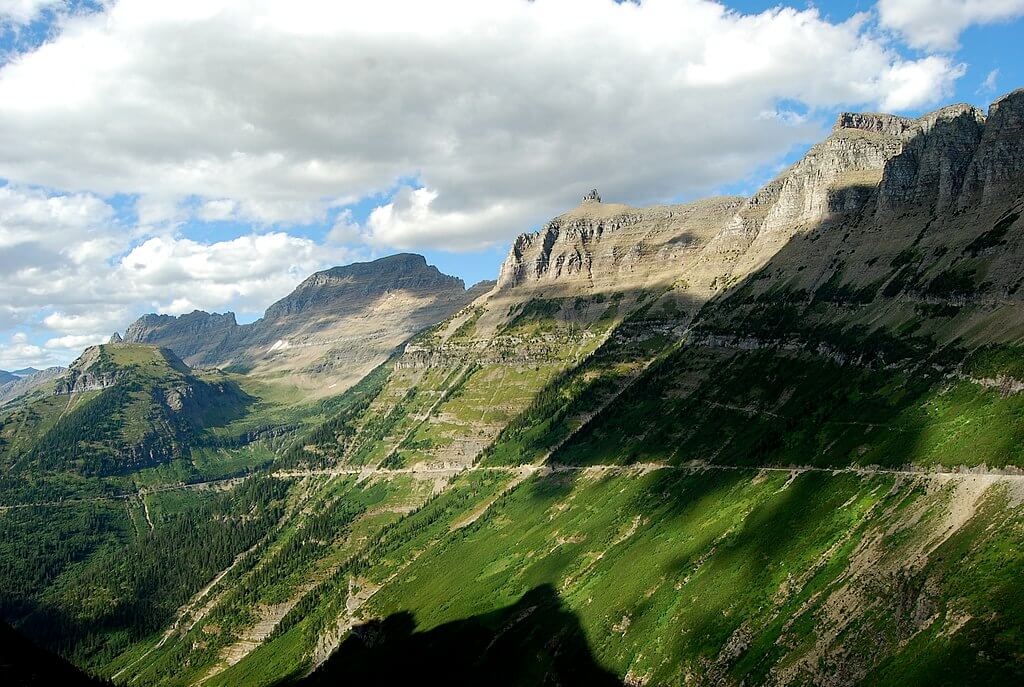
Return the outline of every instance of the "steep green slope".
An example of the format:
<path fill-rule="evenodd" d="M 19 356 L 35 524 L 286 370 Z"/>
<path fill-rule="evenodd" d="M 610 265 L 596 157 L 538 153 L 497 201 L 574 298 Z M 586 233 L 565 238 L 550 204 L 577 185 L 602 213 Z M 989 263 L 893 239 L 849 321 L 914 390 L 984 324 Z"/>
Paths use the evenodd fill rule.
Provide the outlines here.
<path fill-rule="evenodd" d="M 212 375 L 200 379 L 168 350 L 142 345 L 110 344 L 87 350 L 57 385 L 54 394 L 17 407 L 3 417 L 4 461 L 11 471 L 62 471 L 87 476 L 107 476 L 127 473 L 185 457 L 206 428 L 225 424 L 242 415 L 251 399 L 232 381 Z"/>
<path fill-rule="evenodd" d="M 396 680 L 523 684 L 995 684 L 1020 682 L 1024 608 L 1016 584 L 1024 568 L 1024 454 L 1024 322 L 1020 288 L 1024 92 L 994 104 L 987 119 L 973 107 L 953 106 L 918 120 L 844 113 L 831 136 L 752 198 L 640 209 L 588 202 L 515 242 L 494 291 L 420 334 L 348 392 L 312 406 L 288 405 L 265 391 L 236 415 L 188 424 L 180 435 L 194 469 L 206 449 L 239 452 L 259 434 L 269 473 L 187 490 L 166 479 L 180 458 L 132 473 L 133 484 L 162 484 L 76 504 L 52 517 L 53 531 L 32 541 L 53 503 L 0 513 L 16 544 L 0 555 L 26 583 L 3 614 L 118 683 L 171 685 L 341 684 Z M 41 410 L 37 426 L 19 419 L 4 436 L 24 455 L 57 421 Z M 252 391 L 264 387 L 247 376 L 209 374 Z M 195 556 L 183 572 L 166 569 L 186 549 Z M 170 420 L 159 414 L 122 426 L 155 427 Z M 38 475 L 42 464 L 25 461 L 24 476 Z M 71 535 L 50 553 L 57 531 Z"/>

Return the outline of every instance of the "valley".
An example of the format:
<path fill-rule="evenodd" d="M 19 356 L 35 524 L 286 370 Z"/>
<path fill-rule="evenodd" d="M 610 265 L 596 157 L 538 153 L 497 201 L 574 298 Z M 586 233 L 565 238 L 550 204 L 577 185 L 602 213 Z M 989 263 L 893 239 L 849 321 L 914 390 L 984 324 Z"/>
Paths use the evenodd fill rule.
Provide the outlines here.
<path fill-rule="evenodd" d="M 238 325 L 230 313 L 144 317 L 106 344 L 89 348 L 66 372 L 3 402 L 0 423 L 0 613 L 18 632 L 98 676 L 126 685 L 312 685 L 446 681 L 450 684 L 1010 684 L 1024 680 L 1024 600 L 1016 584 L 1024 570 L 1024 174 L 1024 91 L 1014 91 L 983 112 L 959 104 L 916 119 L 844 112 L 830 136 L 754 195 L 640 209 L 605 202 L 592 193 L 578 206 L 514 242 L 497 279 L 470 288 L 408 253 L 316 273 L 252 325 Z"/>

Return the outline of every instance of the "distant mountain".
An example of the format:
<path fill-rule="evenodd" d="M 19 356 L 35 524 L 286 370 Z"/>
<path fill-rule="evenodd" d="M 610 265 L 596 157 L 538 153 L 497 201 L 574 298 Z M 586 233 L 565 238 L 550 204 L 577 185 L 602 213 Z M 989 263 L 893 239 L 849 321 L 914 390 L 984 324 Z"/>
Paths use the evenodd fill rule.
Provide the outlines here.
<path fill-rule="evenodd" d="M 19 375 L 6 371 L 0 369 L 0 386 L 19 379 Z"/>
<path fill-rule="evenodd" d="M 55 366 L 41 371 L 34 368 L 25 368 L 15 372 L 13 378 L 6 382 L 0 382 L 0 406 L 11 402 L 59 377 L 68 370 L 63 367 Z"/>
<path fill-rule="evenodd" d="M 420 255 L 397 254 L 370 262 L 337 267 L 310 276 L 288 296 L 268 307 L 264 317 L 250 324 L 238 325 L 233 313 L 215 314 L 197 311 L 177 317 L 151 314 L 141 317 L 123 333 L 125 342 L 146 343 L 168 347 L 191 365 L 221 367 L 279 378 L 282 373 L 314 394 L 339 393 L 385 359 L 393 349 L 416 332 L 450 316 L 494 285 L 486 282 L 467 291 L 462 280 L 441 273 Z"/>
<path fill-rule="evenodd" d="M 6 417 L 0 429 L 0 466 L 19 471 L 69 472 L 94 476 L 121 474 L 188 456 L 198 434 L 212 421 L 221 422 L 241 414 L 248 400 L 235 383 L 213 374 L 200 378 L 170 350 L 143 344 L 108 344 L 88 348 L 56 382 L 51 394 L 31 398 Z"/>

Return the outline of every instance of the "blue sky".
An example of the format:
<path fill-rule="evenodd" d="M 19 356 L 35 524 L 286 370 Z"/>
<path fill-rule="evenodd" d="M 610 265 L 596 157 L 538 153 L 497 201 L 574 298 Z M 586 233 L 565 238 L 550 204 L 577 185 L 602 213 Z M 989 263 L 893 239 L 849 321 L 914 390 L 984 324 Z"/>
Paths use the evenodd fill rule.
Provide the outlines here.
<path fill-rule="evenodd" d="M 112 3 L 0 0 L 0 252 L 5 286 L 0 288 L 0 368 L 66 362 L 80 350 L 147 311 L 232 310 L 249 322 L 314 269 L 404 251 L 420 252 L 443 271 L 472 282 L 495 277 L 512 238 L 575 204 L 583 191 L 595 185 L 609 202 L 682 202 L 713 193 L 749 195 L 823 136 L 838 112 L 845 109 L 883 109 L 912 116 L 955 101 L 986 107 L 995 97 L 1023 85 L 1024 1 L 900 0 L 777 3 L 751 0 L 719 4 L 662 0 L 617 7 L 606 0 L 462 5 L 455 0 L 371 8 L 268 1 L 255 8 L 230 0 L 160 5 L 131 0 Z"/>

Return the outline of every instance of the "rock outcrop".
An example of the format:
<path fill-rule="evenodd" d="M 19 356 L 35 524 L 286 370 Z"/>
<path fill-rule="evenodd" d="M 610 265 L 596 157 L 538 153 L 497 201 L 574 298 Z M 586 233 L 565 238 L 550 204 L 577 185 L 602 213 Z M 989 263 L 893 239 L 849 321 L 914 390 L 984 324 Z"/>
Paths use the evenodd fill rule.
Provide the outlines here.
<path fill-rule="evenodd" d="M 128 343 L 143 343 L 160 345 L 171 349 L 183 359 L 194 364 L 216 360 L 218 351 L 225 347 L 232 338 L 238 335 L 239 329 L 234 313 L 217 314 L 198 310 L 179 316 L 148 314 L 141 317 L 125 330 L 123 340 Z"/>
<path fill-rule="evenodd" d="M 54 389 L 54 395 L 62 395 L 103 390 L 115 385 L 130 373 L 130 366 L 138 363 L 125 364 L 115 360 L 111 352 L 120 350 L 131 351 L 140 350 L 145 353 L 138 357 L 142 360 L 149 358 L 156 360 L 160 368 L 170 370 L 185 376 L 191 372 L 188 366 L 170 349 L 121 343 L 88 347 L 69 367 L 66 372 L 57 382 Z"/>
<path fill-rule="evenodd" d="M 1020 172 L 1024 167 L 1024 89 L 1018 89 L 997 100 L 990 106 L 988 116 L 985 121 L 983 135 L 966 171 L 963 189 L 958 202 L 958 208 L 963 209 L 972 205 L 989 203 L 1005 193 L 1015 195 L 1020 193 Z"/>
<path fill-rule="evenodd" d="M 658 206 L 640 209 L 612 203 L 585 202 L 577 208 L 554 219 L 537 232 L 522 235 L 517 238 L 501 268 L 497 287 L 499 291 L 515 288 L 561 292 L 565 295 L 644 288 L 670 284 L 678 277 L 683 265 L 710 239 L 720 231 L 742 202 L 740 197 L 722 197 L 684 205 Z"/>
<path fill-rule="evenodd" d="M 667 283 L 695 307 L 773 265 L 773 273 L 758 274 L 757 293 L 784 285 L 789 290 L 812 292 L 827 282 L 841 297 L 850 292 L 861 306 L 882 290 L 926 303 L 932 310 L 943 304 L 987 303 L 989 307 L 1010 307 L 1024 288 L 1024 280 L 1014 263 L 1024 251 L 1020 229 L 1024 206 L 1024 89 L 998 99 L 986 115 L 970 105 L 951 105 L 916 119 L 876 113 L 842 113 L 829 136 L 749 199 L 712 199 L 688 205 L 643 208 L 598 203 L 591 193 L 579 207 L 549 222 L 540 230 L 517 238 L 500 272 L 497 292 L 509 299 L 530 297 L 528 291 L 547 296 L 634 289 Z"/>

